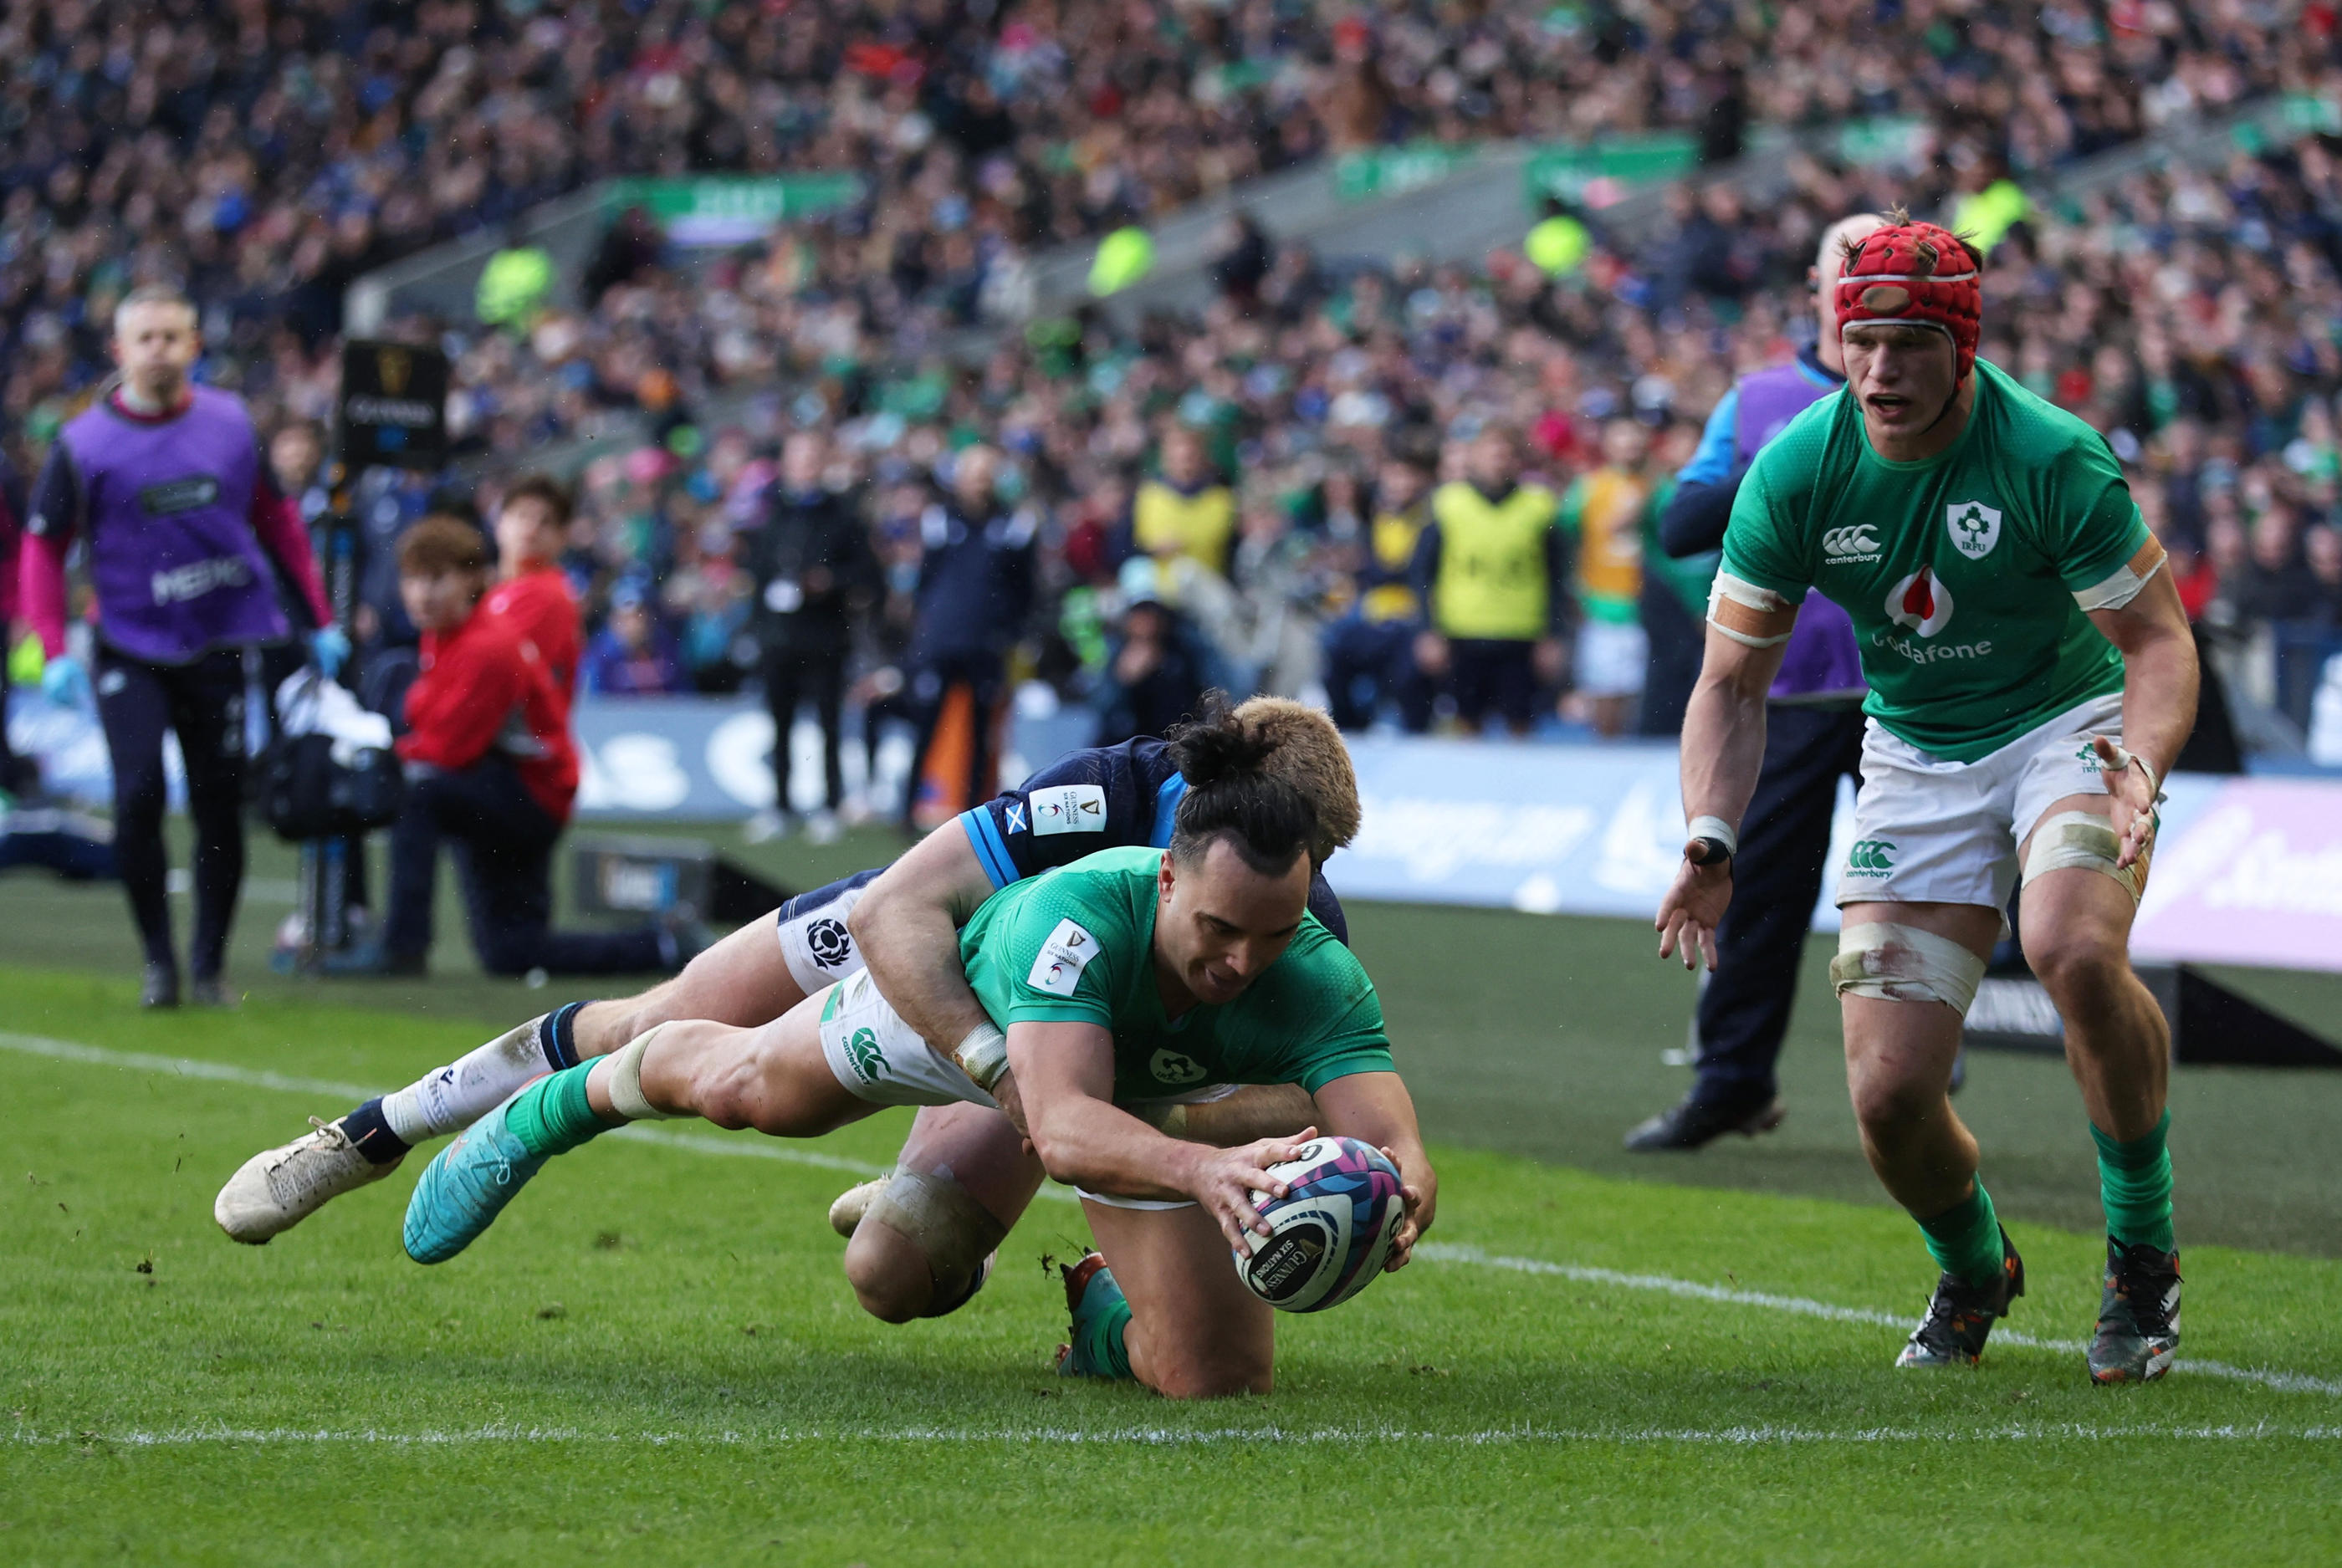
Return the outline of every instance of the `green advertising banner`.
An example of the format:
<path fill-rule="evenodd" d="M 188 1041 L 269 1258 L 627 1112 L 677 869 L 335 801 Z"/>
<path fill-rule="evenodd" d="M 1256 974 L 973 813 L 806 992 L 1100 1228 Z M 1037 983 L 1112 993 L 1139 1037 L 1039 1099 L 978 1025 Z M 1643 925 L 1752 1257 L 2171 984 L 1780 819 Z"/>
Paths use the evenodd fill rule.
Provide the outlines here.
<path fill-rule="evenodd" d="M 1354 202 L 1397 195 L 1439 181 L 1475 160 L 1478 148 L 1435 143 L 1418 143 L 1405 146 L 1361 150 L 1341 155 L 1335 167 L 1336 195 L 1340 201 Z"/>
<path fill-rule="evenodd" d="M 1576 202 L 1592 181 L 1606 179 L 1630 185 L 1681 177 L 1693 170 L 1698 163 L 1697 139 L 1686 133 L 1665 133 L 1578 145 L 1551 144 L 1534 151 L 1524 165 L 1525 198 L 1533 209 L 1549 195 Z"/>
<path fill-rule="evenodd" d="M 721 246 L 746 243 L 760 237 L 782 222 L 846 205 L 860 197 L 863 182 L 852 173 L 773 176 L 634 177 L 614 181 L 606 200 L 612 214 L 637 205 L 646 207 L 673 243 L 687 246 Z"/>

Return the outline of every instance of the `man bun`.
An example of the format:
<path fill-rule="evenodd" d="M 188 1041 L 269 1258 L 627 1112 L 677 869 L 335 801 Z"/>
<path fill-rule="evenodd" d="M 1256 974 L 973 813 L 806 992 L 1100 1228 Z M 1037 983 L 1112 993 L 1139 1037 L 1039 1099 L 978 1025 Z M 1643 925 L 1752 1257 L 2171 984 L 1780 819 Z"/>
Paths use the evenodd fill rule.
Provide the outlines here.
<path fill-rule="evenodd" d="M 1291 699 L 1260 696 L 1233 706 L 1225 692 L 1206 692 L 1195 716 L 1166 732 L 1172 758 L 1187 782 L 1189 793 L 1242 775 L 1275 782 L 1298 797 L 1312 819 L 1308 848 L 1313 863 L 1320 864 L 1356 836 L 1361 817 L 1354 767 L 1339 732 L 1325 714 Z"/>

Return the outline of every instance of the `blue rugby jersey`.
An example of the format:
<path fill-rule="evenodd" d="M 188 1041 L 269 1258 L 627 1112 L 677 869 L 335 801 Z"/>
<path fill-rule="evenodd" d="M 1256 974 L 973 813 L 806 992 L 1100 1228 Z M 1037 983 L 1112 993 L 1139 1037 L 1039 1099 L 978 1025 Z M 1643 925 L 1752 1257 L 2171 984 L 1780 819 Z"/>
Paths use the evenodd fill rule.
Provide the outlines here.
<path fill-rule="evenodd" d="M 996 890 L 1099 851 L 1117 847 L 1167 848 L 1186 784 L 1164 741 L 1142 736 L 1112 747 L 1073 751 L 1032 774 L 1022 784 L 962 814 L 958 819 Z M 1309 908 L 1335 935 L 1346 944 L 1346 925 L 1341 907 L 1320 871 L 1313 874 Z"/>

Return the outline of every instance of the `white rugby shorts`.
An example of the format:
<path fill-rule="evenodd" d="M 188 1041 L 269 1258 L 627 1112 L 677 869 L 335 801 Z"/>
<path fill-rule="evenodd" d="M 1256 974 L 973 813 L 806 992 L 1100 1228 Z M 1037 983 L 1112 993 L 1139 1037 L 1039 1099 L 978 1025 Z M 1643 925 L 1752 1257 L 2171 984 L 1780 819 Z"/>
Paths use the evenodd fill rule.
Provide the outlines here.
<path fill-rule="evenodd" d="M 862 952 L 850 932 L 846 920 L 879 872 L 873 869 L 799 895 L 785 903 L 777 912 L 776 933 L 785 964 L 805 995 L 816 994 L 824 987 L 864 970 Z"/>
<path fill-rule="evenodd" d="M 1867 902 L 1936 902 L 1980 905 L 2004 911 L 2020 876 L 2019 848 L 2050 806 L 2063 797 L 2107 794 L 2091 738 L 2122 739 L 2122 701 L 2118 692 L 2081 704 L 1973 763 L 1952 762 L 1918 749 L 1869 720 L 1866 726 L 1852 842 L 1839 872 L 1835 902 L 1839 905 Z"/>
<path fill-rule="evenodd" d="M 944 1060 L 887 1004 L 866 970 L 841 981 L 826 1004 L 818 1029 L 825 1058 L 838 1084 L 856 1097 L 884 1105 L 937 1105 L 964 1102 L 996 1109 L 997 1103 L 956 1065 Z M 1080 1197 L 1109 1206 L 1135 1210 L 1168 1210 L 1192 1206 L 1192 1201 L 1126 1198 L 1076 1188 Z M 1132 1109 L 1215 1101 L 1235 1092 L 1235 1084 L 1214 1084 L 1146 1103 Z"/>
<path fill-rule="evenodd" d="M 1571 684 L 1579 694 L 1593 698 L 1626 696 L 1640 693 L 1645 687 L 1649 660 L 1648 634 L 1639 624 L 1604 622 L 1589 618 L 1581 624 L 1576 639 Z"/>
<path fill-rule="evenodd" d="M 996 1102 L 954 1064 L 938 1055 L 888 1004 L 866 970 L 841 981 L 825 1005 L 818 1030 L 825 1057 L 838 1083 L 851 1094 L 871 1103 L 886 1105 L 939 1105 L 963 1102 L 996 1108 Z"/>

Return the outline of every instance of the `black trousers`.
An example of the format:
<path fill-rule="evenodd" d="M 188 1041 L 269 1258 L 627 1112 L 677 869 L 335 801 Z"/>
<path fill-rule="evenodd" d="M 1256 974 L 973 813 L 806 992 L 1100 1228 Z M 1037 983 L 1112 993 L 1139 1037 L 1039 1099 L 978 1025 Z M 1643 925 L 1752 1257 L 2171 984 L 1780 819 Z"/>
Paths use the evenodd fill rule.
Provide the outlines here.
<path fill-rule="evenodd" d="M 519 975 L 539 967 L 553 974 L 603 974 L 660 972 L 673 967 L 662 958 L 660 933 L 651 928 L 609 933 L 559 932 L 552 928 L 551 862 L 563 826 L 530 795 L 510 762 L 493 756 L 459 772 L 420 771 L 409 776 L 402 810 L 390 831 L 390 895 L 383 944 L 395 960 L 421 960 L 432 940 L 434 865 L 443 840 L 454 850 L 473 944 L 483 967 L 493 974 Z"/>
<path fill-rule="evenodd" d="M 31 758 L 18 758 L 7 739 L 6 722 L 11 689 L 5 654 L 0 654 L 0 791 L 13 796 L 21 796 L 34 793 L 39 784 L 37 762 Z"/>
<path fill-rule="evenodd" d="M 812 703 L 822 733 L 826 806 L 835 812 L 845 797 L 841 761 L 844 664 L 841 655 L 832 651 L 773 650 L 763 656 L 762 675 L 766 702 L 776 725 L 772 764 L 777 809 L 790 811 L 792 763 L 788 738 L 800 704 Z"/>
<path fill-rule="evenodd" d="M 1826 873 L 1838 777 L 1858 778 L 1864 717 L 1857 709 L 1775 704 L 1768 707 L 1767 752 L 1733 863 L 1734 895 L 1717 932 L 1718 964 L 1701 993 L 1696 1011 L 1697 1094 L 1724 1096 L 1769 1092 L 1795 998 L 1803 946 Z"/>
<path fill-rule="evenodd" d="M 996 654 L 973 654 L 943 658 L 914 667 L 907 690 L 918 734 L 905 795 L 902 821 L 908 827 L 915 814 L 926 760 L 951 688 L 957 684 L 968 686 L 973 698 L 973 735 L 965 789 L 966 806 L 980 804 L 993 794 L 991 780 L 992 719 L 1006 678 L 1001 659 Z"/>
<path fill-rule="evenodd" d="M 1478 731 L 1492 708 L 1516 732 L 1526 732 L 1533 724 L 1536 682 L 1534 665 L 1535 643 L 1524 640 L 1451 638 L 1449 684 L 1459 720 L 1470 730 Z"/>
<path fill-rule="evenodd" d="M 1403 730 L 1418 734 L 1429 727 L 1432 691 L 1415 666 L 1413 649 L 1416 628 L 1408 622 L 1371 622 L 1350 616 L 1330 624 L 1324 636 L 1325 679 L 1332 717 L 1340 729 L 1356 731 L 1370 727 L 1385 700 L 1395 701 Z"/>
<path fill-rule="evenodd" d="M 134 660 L 101 645 L 95 659 L 95 692 L 113 770 L 115 859 L 147 963 L 175 964 L 162 826 L 167 802 L 163 739 L 166 730 L 176 736 L 183 760 L 195 839 L 193 872 L 195 914 L 188 967 L 198 980 L 219 976 L 246 861 L 242 814 L 245 770 L 243 658 L 236 649 L 215 650 L 181 666 Z"/>

